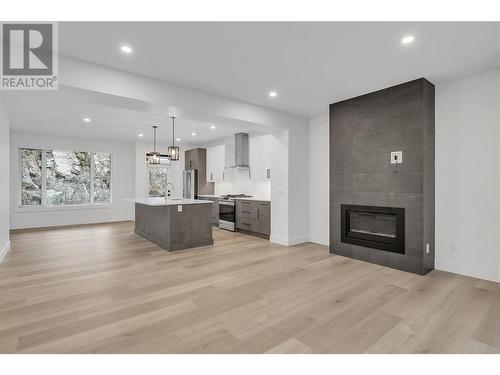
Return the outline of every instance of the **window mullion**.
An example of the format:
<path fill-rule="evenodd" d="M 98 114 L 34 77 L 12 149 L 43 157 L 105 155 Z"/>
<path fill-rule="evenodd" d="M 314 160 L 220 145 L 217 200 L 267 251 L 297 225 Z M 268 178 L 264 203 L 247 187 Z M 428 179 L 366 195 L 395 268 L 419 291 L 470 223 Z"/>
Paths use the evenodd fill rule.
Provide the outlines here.
<path fill-rule="evenodd" d="M 43 206 L 47 205 L 47 174 L 46 161 L 47 159 L 46 154 L 46 150 L 42 148 L 42 198 L 41 205 Z"/>
<path fill-rule="evenodd" d="M 22 188 L 22 161 L 22 148 L 18 148 L 18 160 L 17 173 L 19 194 L 18 195 L 18 206 L 22 206 L 23 205 L 22 196 L 23 189 Z"/>
<path fill-rule="evenodd" d="M 90 204 L 94 204 L 94 187 L 95 169 L 95 155 L 94 153 L 90 153 Z"/>

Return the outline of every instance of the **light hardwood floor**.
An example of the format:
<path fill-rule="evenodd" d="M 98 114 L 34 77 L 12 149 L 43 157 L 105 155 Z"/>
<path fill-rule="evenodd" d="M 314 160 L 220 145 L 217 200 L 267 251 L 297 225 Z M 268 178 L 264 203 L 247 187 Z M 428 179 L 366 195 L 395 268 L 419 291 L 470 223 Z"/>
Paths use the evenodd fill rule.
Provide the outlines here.
<path fill-rule="evenodd" d="M 17 231 L 11 234 L 12 249 L 0 267 L 0 353 L 9 353 L 365 353 L 500 353 L 500 284 L 488 282 L 434 270 L 424 277 L 329 254 L 326 247 L 313 244 L 285 247 L 255 237 L 214 229 L 215 245 L 171 253 L 164 251 L 133 233 L 132 222 L 30 231 Z"/>

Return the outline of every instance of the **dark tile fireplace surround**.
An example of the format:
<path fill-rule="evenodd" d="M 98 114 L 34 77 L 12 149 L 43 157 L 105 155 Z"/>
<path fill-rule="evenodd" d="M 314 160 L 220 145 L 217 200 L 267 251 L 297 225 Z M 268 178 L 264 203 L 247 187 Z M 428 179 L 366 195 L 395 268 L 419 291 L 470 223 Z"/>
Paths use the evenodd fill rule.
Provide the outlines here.
<path fill-rule="evenodd" d="M 330 252 L 418 274 L 425 274 L 434 268 L 434 86 L 423 78 L 330 105 Z M 402 164 L 390 164 L 391 151 L 403 151 Z"/>

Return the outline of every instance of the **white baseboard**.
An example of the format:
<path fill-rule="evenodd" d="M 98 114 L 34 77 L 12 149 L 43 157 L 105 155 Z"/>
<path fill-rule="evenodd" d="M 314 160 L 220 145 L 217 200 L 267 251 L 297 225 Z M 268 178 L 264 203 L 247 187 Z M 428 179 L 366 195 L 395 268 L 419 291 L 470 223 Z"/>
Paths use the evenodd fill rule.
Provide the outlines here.
<path fill-rule="evenodd" d="M 315 243 L 327 246 L 329 246 L 329 238 L 323 237 L 311 236 L 309 239 L 309 241 Z"/>
<path fill-rule="evenodd" d="M 276 243 L 281 245 L 288 246 L 288 238 L 276 236 L 271 235 L 270 237 L 270 241 L 273 243 Z"/>
<path fill-rule="evenodd" d="M 23 229 L 32 229 L 39 228 L 64 226 L 73 225 L 80 225 L 93 224 L 106 223 L 126 221 L 132 221 L 135 219 L 132 217 L 114 217 L 116 218 L 96 219 L 80 220 L 77 218 L 74 220 L 70 220 L 63 222 L 53 222 L 48 224 L 44 224 L 39 222 L 35 222 L 11 223 L 10 230 Z"/>
<path fill-rule="evenodd" d="M 479 267 L 461 264 L 446 260 L 435 259 L 435 267 L 436 269 L 458 274 L 486 280 L 496 282 L 500 282 L 500 275 L 499 271 L 495 269 Z"/>
<path fill-rule="evenodd" d="M 5 245 L 4 245 L 0 251 L 0 263 L 2 262 L 9 251 L 10 249 L 10 245 L 11 245 L 10 241 L 7 241 Z"/>
<path fill-rule="evenodd" d="M 308 237 L 306 236 L 301 236 L 290 238 L 286 237 L 274 236 L 270 236 L 270 240 L 271 242 L 286 246 L 292 246 L 307 242 L 309 241 Z"/>
<path fill-rule="evenodd" d="M 291 246 L 300 244 L 304 243 L 309 242 L 309 237 L 307 236 L 300 236 L 296 237 L 290 238 L 288 240 L 288 246 Z"/>

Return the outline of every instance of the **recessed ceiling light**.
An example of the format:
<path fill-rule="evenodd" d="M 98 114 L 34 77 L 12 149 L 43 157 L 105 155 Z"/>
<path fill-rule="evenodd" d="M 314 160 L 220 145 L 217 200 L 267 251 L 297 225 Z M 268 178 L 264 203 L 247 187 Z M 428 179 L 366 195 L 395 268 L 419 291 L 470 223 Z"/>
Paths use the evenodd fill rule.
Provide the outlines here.
<path fill-rule="evenodd" d="M 217 128 L 213 125 L 211 125 L 210 127 L 211 129 L 215 129 Z"/>
<path fill-rule="evenodd" d="M 142 138 L 144 136 L 141 132 L 141 134 L 138 134 L 138 137 Z"/>
<path fill-rule="evenodd" d="M 122 52 L 127 54 L 131 54 L 133 51 L 131 47 L 127 45 L 122 45 L 120 48 Z"/>
<path fill-rule="evenodd" d="M 192 136 L 196 136 L 196 133 L 194 132 L 191 133 Z"/>
<path fill-rule="evenodd" d="M 408 35 L 406 36 L 401 39 L 401 43 L 404 45 L 411 44 L 414 40 L 415 39 L 413 35 Z"/>
<path fill-rule="evenodd" d="M 275 97 L 277 96 L 277 92 L 276 91 L 272 91 L 268 93 L 269 97 Z"/>
<path fill-rule="evenodd" d="M 83 121 L 87 123 L 90 123 L 91 121 L 91 119 L 89 118 L 84 118 Z"/>
<path fill-rule="evenodd" d="M 176 138 L 176 141 L 179 142 L 182 140 L 180 138 Z"/>

